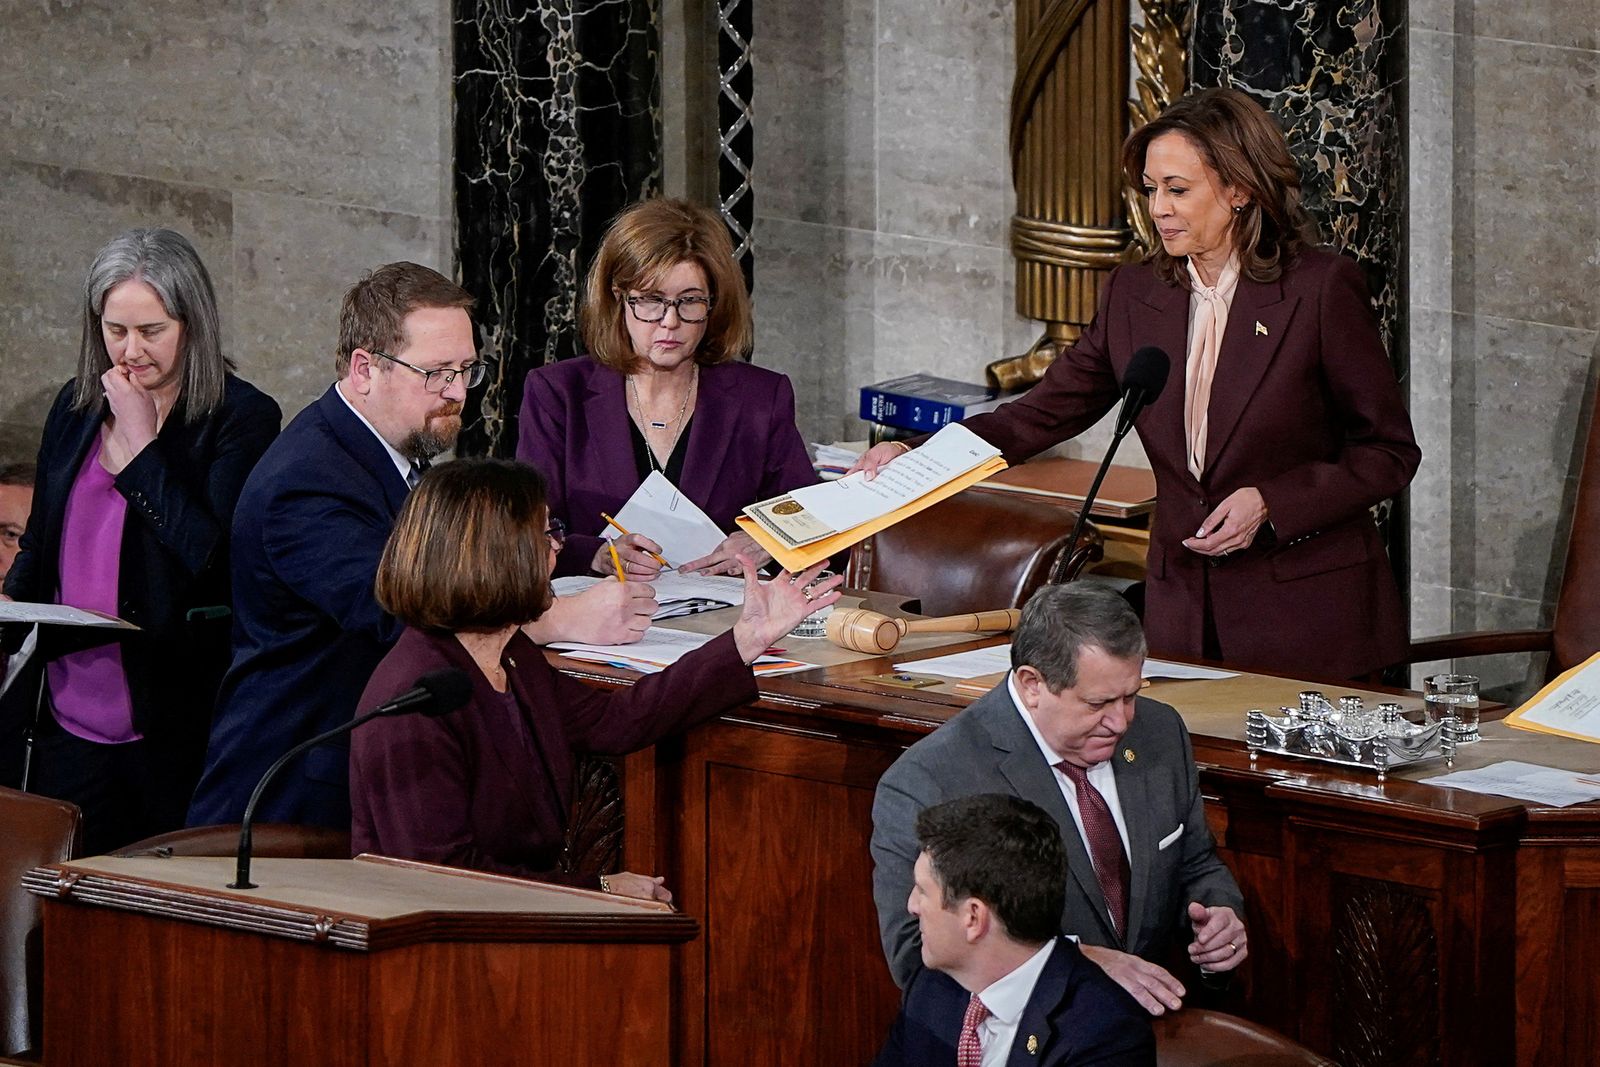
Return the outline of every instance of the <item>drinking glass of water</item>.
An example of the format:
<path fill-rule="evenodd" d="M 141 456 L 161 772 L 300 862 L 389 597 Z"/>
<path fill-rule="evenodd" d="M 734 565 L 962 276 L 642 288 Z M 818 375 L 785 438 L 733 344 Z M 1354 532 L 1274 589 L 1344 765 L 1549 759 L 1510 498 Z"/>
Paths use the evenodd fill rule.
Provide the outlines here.
<path fill-rule="evenodd" d="M 1461 744 L 1479 741 L 1479 677 L 1470 675 L 1441 674 L 1426 678 L 1424 684 L 1425 708 L 1431 720 L 1436 721 L 1453 714 L 1459 721 L 1457 740 Z"/>

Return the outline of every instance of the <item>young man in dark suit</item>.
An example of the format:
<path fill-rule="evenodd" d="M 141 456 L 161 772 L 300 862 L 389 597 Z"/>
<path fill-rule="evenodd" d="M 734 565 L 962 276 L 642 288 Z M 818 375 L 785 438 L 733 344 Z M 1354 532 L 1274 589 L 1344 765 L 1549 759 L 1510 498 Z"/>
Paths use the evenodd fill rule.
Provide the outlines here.
<path fill-rule="evenodd" d="M 1012 648 L 1013 669 L 1008 679 L 902 755 L 878 782 L 873 811 L 874 893 L 885 951 L 897 982 L 904 987 L 918 968 L 917 928 L 900 906 L 910 887 L 918 850 L 912 830 L 920 810 L 955 797 L 1002 791 L 1037 803 L 1059 824 L 1069 870 L 1059 929 L 1078 938 L 1085 953 L 1153 1014 L 1180 1007 L 1187 988 L 1163 965 L 1179 946 L 1204 973 L 1234 970 L 1247 956 L 1242 894 L 1218 855 L 1207 825 L 1188 733 L 1174 709 L 1138 695 L 1146 644 L 1138 620 L 1124 599 L 1104 587 L 1075 583 L 1041 589 L 1025 606 Z"/>
<path fill-rule="evenodd" d="M 231 534 L 235 619 L 233 658 L 219 696 L 204 772 L 189 811 L 190 825 L 238 822 L 254 785 L 272 762 L 295 744 L 349 720 L 372 672 L 400 635 L 403 626 L 377 606 L 372 584 L 393 522 L 412 485 L 434 457 L 454 446 L 467 389 L 483 377 L 469 315 L 473 300 L 462 288 L 427 267 L 401 261 L 375 269 L 346 293 L 341 310 L 336 383 L 292 421 L 250 474 L 236 510 Z M 348 743 L 343 741 L 314 748 L 271 787 L 257 811 L 261 820 L 349 828 Z M 539 642 L 560 638 L 610 643 L 638 640 L 656 607 L 649 585 L 606 583 L 552 607 L 529 635 Z"/>
<path fill-rule="evenodd" d="M 1056 932 L 1065 893 L 1067 862 L 1058 826 L 1041 808 L 1017 797 L 992 793 L 959 798 L 924 810 L 916 820 L 918 855 L 906 908 L 920 929 L 922 969 L 907 988 L 902 1008 L 876 1067 L 1039 1065 L 1048 1067 L 1155 1067 L 1154 1041 L 1147 1014 L 1099 968 L 1087 962 L 1074 943 Z"/>

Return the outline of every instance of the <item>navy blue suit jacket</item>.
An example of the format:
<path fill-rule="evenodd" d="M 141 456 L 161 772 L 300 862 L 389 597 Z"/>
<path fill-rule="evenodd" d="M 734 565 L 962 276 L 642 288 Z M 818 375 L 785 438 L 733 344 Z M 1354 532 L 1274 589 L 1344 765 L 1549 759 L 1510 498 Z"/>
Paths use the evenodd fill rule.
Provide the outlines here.
<path fill-rule="evenodd" d="M 1099 967 L 1087 960 L 1071 940 L 1061 937 L 1046 962 L 1023 1013 L 1006 1064 L 1015 1067 L 1156 1067 L 1154 1036 L 1148 1014 Z M 953 1067 L 964 1014 L 971 994 L 944 972 L 923 968 L 907 987 L 900 1012 L 874 1067 Z"/>
<path fill-rule="evenodd" d="M 408 487 L 382 444 L 336 394 L 336 385 L 300 413 L 267 451 L 245 485 L 233 520 L 232 556 L 235 615 L 233 658 L 221 689 L 204 772 L 189 812 L 190 825 L 239 822 L 251 790 L 271 763 L 298 742 L 349 720 L 372 672 L 398 638 L 403 626 L 379 608 L 372 590 L 378 562 Z M 260 820 L 348 828 L 348 745 L 337 743 L 314 748 L 280 776 L 263 798 L 258 814 Z"/>

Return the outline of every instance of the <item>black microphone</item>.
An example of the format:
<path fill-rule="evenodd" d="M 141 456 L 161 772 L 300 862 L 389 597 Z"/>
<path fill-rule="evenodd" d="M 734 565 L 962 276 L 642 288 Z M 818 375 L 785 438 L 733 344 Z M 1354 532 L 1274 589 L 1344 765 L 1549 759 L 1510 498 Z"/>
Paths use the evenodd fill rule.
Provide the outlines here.
<path fill-rule="evenodd" d="M 1053 567 L 1049 582 L 1058 585 L 1065 580 L 1078 543 L 1101 485 L 1120 443 L 1131 430 L 1139 413 L 1158 398 L 1166 383 L 1170 369 L 1170 358 L 1164 350 L 1154 346 L 1145 346 L 1138 349 L 1131 358 L 1122 378 L 1122 405 L 1116 421 L 1113 437 L 1084 501 L 1066 548 Z"/>
<path fill-rule="evenodd" d="M 367 713 L 294 746 L 270 766 L 252 792 L 243 815 L 237 854 L 236 881 L 227 886 L 231 889 L 252 889 L 258 887 L 249 880 L 252 849 L 252 826 L 255 810 L 267 786 L 278 772 L 294 758 L 310 748 L 349 731 L 375 718 L 415 713 L 436 717 L 452 712 L 466 703 L 471 696 L 472 686 L 467 674 L 460 669 L 446 668 L 421 676 L 416 686 Z"/>

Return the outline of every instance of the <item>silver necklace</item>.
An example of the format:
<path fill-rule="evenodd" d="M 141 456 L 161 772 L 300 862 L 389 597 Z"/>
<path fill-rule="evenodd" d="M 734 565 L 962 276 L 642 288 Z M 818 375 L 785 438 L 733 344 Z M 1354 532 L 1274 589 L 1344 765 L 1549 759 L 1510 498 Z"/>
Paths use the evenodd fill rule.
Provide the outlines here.
<path fill-rule="evenodd" d="M 675 450 L 682 431 L 683 419 L 689 399 L 694 393 L 698 378 L 698 365 L 694 365 L 690 386 L 685 391 L 676 416 L 671 421 L 662 421 L 651 419 L 642 406 L 634 375 L 628 375 L 627 380 L 632 400 L 641 420 L 651 429 L 664 430 L 670 425 L 676 427 L 671 442 L 666 453 L 669 460 Z M 657 462 L 654 449 L 646 434 L 646 446 L 647 458 L 652 470 L 665 470 L 665 464 Z"/>

